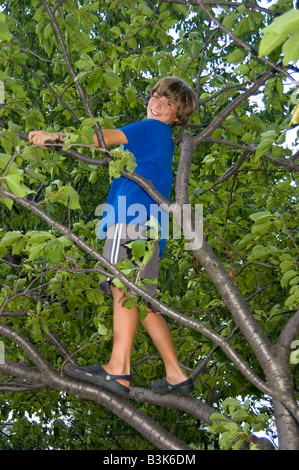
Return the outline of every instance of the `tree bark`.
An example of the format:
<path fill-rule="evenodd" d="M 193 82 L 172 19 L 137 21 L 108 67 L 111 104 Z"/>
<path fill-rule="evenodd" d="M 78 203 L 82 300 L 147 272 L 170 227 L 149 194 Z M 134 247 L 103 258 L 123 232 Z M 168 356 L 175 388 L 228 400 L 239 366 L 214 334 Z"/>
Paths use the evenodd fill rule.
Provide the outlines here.
<path fill-rule="evenodd" d="M 255 353 L 263 369 L 268 382 L 278 398 L 273 401 L 274 408 L 281 449 L 299 450 L 299 409 L 297 404 L 289 366 L 289 350 L 278 343 L 274 347 L 270 342 L 255 319 L 232 279 L 203 237 L 201 248 L 193 251 L 195 257 L 206 270 L 215 286 L 221 294 L 224 303 L 230 310 L 237 324 Z M 183 168 L 182 177 L 178 174 L 179 186 L 176 191 L 177 197 L 177 202 L 188 201 L 188 183 L 183 189 L 182 184 L 188 180 L 187 172 L 191 165 L 192 157 L 192 150 L 189 137 L 185 137 L 181 154 L 180 168 Z M 290 346 L 290 337 L 294 338 L 299 327 L 299 315 L 295 315 L 280 337 L 280 343 L 286 342 L 288 336 Z M 184 227 L 186 239 L 194 238 L 194 231 L 190 224 Z M 200 243 L 199 233 L 197 233 L 198 243 Z M 292 330 L 289 326 L 295 326 Z"/>

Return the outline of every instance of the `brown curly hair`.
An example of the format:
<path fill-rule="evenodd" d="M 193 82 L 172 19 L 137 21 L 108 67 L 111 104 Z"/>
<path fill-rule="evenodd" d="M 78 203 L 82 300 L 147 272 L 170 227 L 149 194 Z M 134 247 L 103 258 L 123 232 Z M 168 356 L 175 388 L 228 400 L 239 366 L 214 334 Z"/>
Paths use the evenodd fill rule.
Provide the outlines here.
<path fill-rule="evenodd" d="M 194 91 L 185 81 L 180 78 L 170 76 L 172 77 L 165 77 L 161 79 L 154 85 L 150 91 L 151 97 L 155 92 L 160 96 L 164 96 L 172 102 L 177 104 L 177 119 L 179 120 L 174 123 L 174 126 L 185 125 L 194 111 L 197 101 L 197 97 Z"/>

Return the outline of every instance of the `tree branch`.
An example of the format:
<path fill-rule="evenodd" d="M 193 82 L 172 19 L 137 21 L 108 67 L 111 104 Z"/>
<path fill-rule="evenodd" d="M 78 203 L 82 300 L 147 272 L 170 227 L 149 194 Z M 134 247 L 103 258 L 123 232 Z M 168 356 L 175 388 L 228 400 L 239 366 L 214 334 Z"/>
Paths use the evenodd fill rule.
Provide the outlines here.
<path fill-rule="evenodd" d="M 255 83 L 231 102 L 228 105 L 225 109 L 221 111 L 207 127 L 198 135 L 193 138 L 193 147 L 195 147 L 208 138 L 222 123 L 233 111 L 234 109 L 251 96 L 276 73 L 271 69 L 270 69 L 258 78 Z"/>
<path fill-rule="evenodd" d="M 265 8 L 260 6 L 255 2 L 242 2 L 242 6 L 243 5 L 247 8 L 263 12 L 272 16 L 276 16 L 280 15 L 280 13 L 276 11 Z M 228 1 L 207 0 L 205 2 L 204 0 L 204 5 L 216 6 L 233 7 L 239 8 L 241 4 L 240 2 Z M 196 0 L 163 0 L 163 2 L 168 3 L 191 5 L 197 5 L 197 4 Z"/>
<path fill-rule="evenodd" d="M 54 369 L 48 374 L 42 374 L 35 369 L 26 365 L 17 364 L 10 362 L 6 362 L 0 365 L 0 372 L 12 375 L 37 385 L 61 391 L 85 399 L 91 400 L 107 408 L 134 428 L 150 442 L 160 449 L 167 450 L 192 450 L 192 448 L 172 435 L 156 422 L 127 401 L 104 389 L 102 389 L 98 386 L 87 382 L 70 378 L 62 375 Z M 19 339 L 22 344 L 22 338 Z"/>
<path fill-rule="evenodd" d="M 59 27 L 55 17 L 50 7 L 50 6 L 46 0 L 41 0 L 47 11 L 51 22 L 62 52 L 68 71 L 75 83 L 75 85 L 81 98 L 83 104 L 88 116 L 93 118 L 94 116 L 90 106 L 89 101 L 85 93 L 83 88 L 80 83 L 76 78 L 76 73 L 73 67 L 70 55 L 66 47 Z M 107 148 L 100 127 L 97 123 L 95 126 L 95 131 L 100 145 L 106 152 Z"/>
<path fill-rule="evenodd" d="M 81 124 L 81 121 L 73 111 L 73 110 L 69 108 L 69 107 L 61 97 L 51 86 L 46 80 L 35 72 L 25 64 L 18 64 L 27 71 L 33 76 L 38 79 L 44 84 L 57 100 L 70 114 L 75 121 L 79 124 Z"/>
<path fill-rule="evenodd" d="M 212 14 L 210 10 L 202 0 L 195 0 L 198 6 L 205 12 L 209 19 L 215 23 L 218 27 L 234 41 L 238 46 L 243 48 L 259 60 L 270 66 L 272 70 L 273 69 L 282 74 L 291 80 L 294 84 L 298 85 L 298 82 L 281 66 L 274 63 L 268 59 L 262 56 L 259 56 L 257 51 L 236 36 L 227 28 Z"/>
<path fill-rule="evenodd" d="M 18 332 L 11 327 L 7 325 L 0 322 L 0 335 L 9 339 L 13 342 L 19 346 L 38 368 L 42 376 L 51 374 L 55 371 L 46 360 L 30 341 Z"/>
<path fill-rule="evenodd" d="M 289 351 L 291 343 L 295 340 L 299 332 L 299 310 L 297 310 L 295 314 L 288 321 L 281 332 L 277 341 L 279 344 Z"/>
<path fill-rule="evenodd" d="M 208 191 L 209 191 L 218 185 L 223 183 L 232 176 L 237 173 L 240 168 L 245 161 L 248 157 L 250 155 L 254 152 L 254 148 L 252 149 L 251 150 L 249 146 L 248 149 L 244 150 L 242 155 L 239 160 L 234 166 L 230 168 L 222 175 L 218 181 L 217 181 L 211 186 L 203 191 L 202 194 L 203 194 Z"/>
<path fill-rule="evenodd" d="M 299 410 L 293 396 L 284 394 L 286 374 L 284 374 L 283 368 L 284 364 L 276 357 L 275 348 L 270 342 L 258 323 L 255 319 L 232 279 L 226 271 L 219 260 L 215 255 L 203 236 L 199 238 L 198 231 L 195 231 L 195 242 L 200 248 L 193 250 L 193 255 L 205 269 L 218 291 L 221 295 L 224 303 L 229 309 L 233 316 L 237 324 L 255 353 L 262 367 L 269 382 L 278 386 L 274 393 L 278 396 L 278 400 L 282 402 L 284 396 L 288 396 L 287 403 L 284 402 L 284 406 L 289 410 L 294 418 L 299 422 Z M 190 167 L 192 159 L 192 152 L 188 146 L 188 150 L 181 153 L 187 161 L 181 165 L 186 168 Z M 187 240 L 194 238 L 194 232 L 190 223 L 184 225 L 184 233 Z M 188 201 L 188 185 L 184 187 L 185 193 L 182 197 L 184 201 Z"/>
<path fill-rule="evenodd" d="M 110 272 L 122 282 L 132 291 L 143 298 L 147 303 L 152 305 L 156 310 L 182 324 L 199 332 L 221 347 L 225 353 L 235 364 L 248 380 L 259 389 L 268 395 L 272 395 L 270 388 L 259 378 L 253 372 L 223 337 L 197 321 L 179 313 L 170 308 L 151 296 L 129 279 L 120 271 L 115 266 L 110 264 L 103 256 L 63 225 L 53 219 L 45 213 L 34 203 L 25 198 L 21 199 L 4 189 L 0 189 L 0 197 L 9 198 L 13 200 L 34 213 L 56 230 L 65 235 L 85 252 L 98 261 L 100 261 Z M 227 273 L 226 273 L 230 281 L 231 279 Z M 240 305 L 236 305 L 237 310 Z"/>

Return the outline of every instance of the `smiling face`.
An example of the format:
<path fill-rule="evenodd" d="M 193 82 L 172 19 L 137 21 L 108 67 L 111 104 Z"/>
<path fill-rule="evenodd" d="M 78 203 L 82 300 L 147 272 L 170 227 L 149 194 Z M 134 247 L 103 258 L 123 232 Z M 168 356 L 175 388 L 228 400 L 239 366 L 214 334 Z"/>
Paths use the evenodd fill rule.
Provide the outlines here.
<path fill-rule="evenodd" d="M 156 91 L 151 97 L 147 107 L 147 119 L 155 119 L 160 121 L 166 124 L 173 125 L 177 120 L 177 110 L 178 106 L 174 103 L 169 100 L 166 96 L 160 96 Z"/>

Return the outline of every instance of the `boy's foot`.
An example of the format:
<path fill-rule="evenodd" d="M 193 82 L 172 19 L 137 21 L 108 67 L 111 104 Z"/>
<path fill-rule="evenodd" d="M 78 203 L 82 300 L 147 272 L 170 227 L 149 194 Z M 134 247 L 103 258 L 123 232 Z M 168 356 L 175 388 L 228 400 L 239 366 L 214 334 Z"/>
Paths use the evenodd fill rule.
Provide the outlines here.
<path fill-rule="evenodd" d="M 112 375 L 108 373 L 101 365 L 97 364 L 92 365 L 87 367 L 83 367 L 71 364 L 69 364 L 65 367 L 64 372 L 69 376 L 86 381 L 96 384 L 121 396 L 127 398 L 130 392 L 130 388 L 125 386 L 121 384 L 116 380 L 120 379 L 125 380 L 131 382 L 132 378 L 131 375 Z"/>
<path fill-rule="evenodd" d="M 185 395 L 192 392 L 194 389 L 193 379 L 192 381 L 191 377 L 184 381 L 177 384 L 171 384 L 167 381 L 165 377 L 163 379 L 154 381 L 152 383 L 152 390 L 157 393 L 162 394 L 171 393 L 177 395 Z"/>

